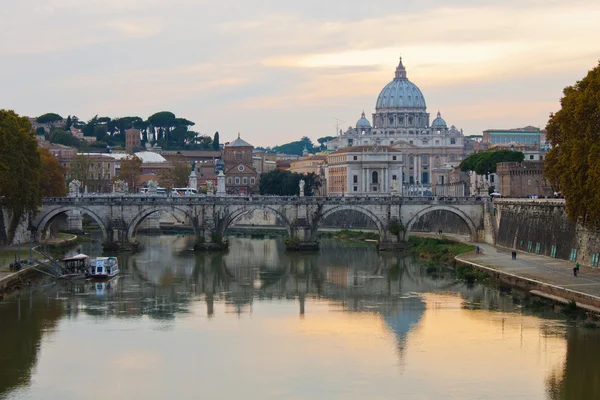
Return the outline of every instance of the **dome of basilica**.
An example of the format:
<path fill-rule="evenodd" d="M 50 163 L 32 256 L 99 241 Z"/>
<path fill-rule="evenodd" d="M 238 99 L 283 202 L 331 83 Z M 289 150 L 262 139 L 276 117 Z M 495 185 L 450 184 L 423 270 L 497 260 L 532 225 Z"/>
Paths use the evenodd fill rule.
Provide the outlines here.
<path fill-rule="evenodd" d="M 432 127 L 445 128 L 447 127 L 446 121 L 441 117 L 441 114 L 438 110 L 437 116 L 434 120 L 431 125 Z"/>
<path fill-rule="evenodd" d="M 370 129 L 371 127 L 371 125 L 368 119 L 366 119 L 364 111 L 363 111 L 361 115 L 361 118 L 357 121 L 356 126 L 357 129 Z"/>
<path fill-rule="evenodd" d="M 419 88 L 413 83 L 408 80 L 406 76 L 406 70 L 402 64 L 402 60 L 400 57 L 400 61 L 395 73 L 395 78 L 383 88 L 378 97 L 376 105 L 376 109 L 405 108 L 419 109 L 426 110 L 426 105 L 425 100 L 423 95 Z"/>

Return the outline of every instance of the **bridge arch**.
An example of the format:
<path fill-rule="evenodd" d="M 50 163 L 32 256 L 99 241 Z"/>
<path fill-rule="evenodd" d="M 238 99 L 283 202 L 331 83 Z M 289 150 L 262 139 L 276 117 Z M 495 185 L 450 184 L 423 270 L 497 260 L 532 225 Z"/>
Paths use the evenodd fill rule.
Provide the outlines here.
<path fill-rule="evenodd" d="M 409 235 L 413 225 L 424 215 L 432 212 L 440 210 L 447 211 L 453 213 L 462 219 L 466 224 L 469 230 L 472 241 L 477 241 L 477 228 L 469 216 L 461 210 L 457 208 L 451 206 L 439 205 L 432 205 L 432 206 L 425 208 L 421 210 L 412 217 L 408 222 L 405 227 L 404 236 L 404 241 L 408 241 Z"/>
<path fill-rule="evenodd" d="M 190 213 L 183 209 L 175 206 L 155 206 L 147 209 L 143 209 L 132 219 L 127 228 L 127 240 L 131 242 L 135 237 L 137 230 L 142 222 L 150 215 L 158 212 L 165 213 L 169 213 L 173 215 L 179 214 L 185 216 L 186 219 L 188 219 L 196 235 L 198 235 L 199 231 L 197 222 Z"/>
<path fill-rule="evenodd" d="M 249 205 L 240 207 L 229 213 L 225 216 L 223 220 L 222 225 L 219 230 L 220 235 L 224 235 L 229 226 L 238 218 L 243 215 L 255 211 L 264 210 L 272 212 L 278 216 L 284 223 L 287 231 L 291 236 L 291 224 L 286 216 L 284 212 L 276 207 L 271 206 L 262 204 L 258 204 L 254 205 Z"/>
<path fill-rule="evenodd" d="M 384 221 L 374 213 L 366 207 L 348 204 L 346 205 L 339 205 L 328 208 L 326 210 L 321 216 L 319 220 L 319 223 L 324 220 L 329 216 L 335 213 L 340 212 L 352 210 L 361 213 L 371 219 L 376 226 L 380 234 L 380 238 L 384 238 L 386 229 Z M 319 225 L 315 226 L 315 230 L 318 230 L 318 226 Z"/>
<path fill-rule="evenodd" d="M 69 205 L 70 206 L 63 206 L 52 210 L 40 217 L 39 221 L 36 225 L 34 222 L 36 233 L 35 232 L 36 237 L 35 238 L 38 243 L 41 239 L 41 236 L 52 222 L 55 217 L 63 213 L 71 211 L 78 211 L 89 216 L 100 226 L 102 233 L 104 242 L 108 240 L 108 234 L 107 229 L 104 222 L 101 217 L 100 217 L 89 209 L 85 207 Z"/>

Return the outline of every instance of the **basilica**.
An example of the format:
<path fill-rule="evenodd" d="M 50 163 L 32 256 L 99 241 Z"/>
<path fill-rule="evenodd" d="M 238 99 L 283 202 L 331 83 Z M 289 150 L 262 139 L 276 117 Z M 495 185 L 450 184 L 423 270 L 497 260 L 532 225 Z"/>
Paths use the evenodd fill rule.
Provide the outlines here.
<path fill-rule="evenodd" d="M 407 78 L 407 73 L 400 57 L 393 80 L 382 89 L 376 101 L 375 111 L 372 115 L 373 124 L 366 118 L 364 112 L 354 128 L 350 127 L 346 132 L 340 131 L 339 136 L 326 143 L 332 161 L 327 163 L 336 170 L 328 184 L 329 194 L 335 194 L 341 190 L 356 195 L 389 190 L 392 186 L 392 180 L 398 180 L 409 190 L 428 191 L 435 182 L 442 184 L 447 183 L 447 172 L 458 165 L 465 156 L 463 132 L 454 126 L 449 126 L 439 112 L 434 120 L 430 123 L 430 115 L 427 111 L 425 98 L 419 88 Z M 386 163 L 381 163 L 382 153 L 386 154 Z M 416 185 L 418 189 L 410 189 Z"/>

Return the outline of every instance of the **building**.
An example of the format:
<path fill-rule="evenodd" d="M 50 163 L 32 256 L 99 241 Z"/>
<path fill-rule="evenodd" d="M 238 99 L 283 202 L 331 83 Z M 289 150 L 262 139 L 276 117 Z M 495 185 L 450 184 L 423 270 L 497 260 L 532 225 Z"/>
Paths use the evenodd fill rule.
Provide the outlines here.
<path fill-rule="evenodd" d="M 390 195 L 393 181 L 398 181 L 399 196 L 401 190 L 400 183 L 403 167 L 403 155 L 401 150 L 391 146 L 367 146 L 347 147 L 331 153 L 327 156 L 326 180 L 327 186 L 327 195 L 334 196 L 339 195 L 343 196 L 366 195 Z"/>
<path fill-rule="evenodd" d="M 550 184 L 543 175 L 544 162 L 540 161 L 528 161 L 521 163 L 511 162 L 497 163 L 498 190 L 503 196 L 512 197 L 553 196 L 554 193 Z"/>
<path fill-rule="evenodd" d="M 268 172 L 276 169 L 276 162 L 277 156 L 274 154 L 269 154 L 263 151 L 254 151 L 252 156 L 253 164 L 252 162 L 253 167 L 257 172 L 259 174 Z"/>
<path fill-rule="evenodd" d="M 126 130 L 125 133 L 126 144 L 125 149 L 129 152 L 133 152 L 141 149 L 141 130 L 131 128 Z"/>
<path fill-rule="evenodd" d="M 326 163 L 327 159 L 327 155 L 313 155 L 302 159 L 292 162 L 290 166 L 290 171 L 295 173 L 306 174 L 313 173 L 320 176 L 324 174 L 324 167 Z"/>
<path fill-rule="evenodd" d="M 540 129 L 532 126 L 528 126 L 523 128 L 507 129 L 490 129 L 483 131 L 483 137 L 482 142 L 490 146 L 492 145 L 507 144 L 517 144 L 539 147 L 541 140 L 541 134 Z M 544 136 L 545 138 L 545 131 Z"/>
<path fill-rule="evenodd" d="M 464 137 L 462 131 L 453 126 L 448 126 L 439 111 L 430 125 L 430 116 L 427 111 L 425 99 L 420 89 L 408 79 L 405 67 L 400 59 L 393 80 L 382 89 L 376 101 L 375 112 L 372 116 L 373 124 L 368 120 L 363 112 L 354 128 L 350 127 L 346 132 L 340 131 L 339 136 L 326 143 L 328 151 L 338 151 L 347 147 L 364 146 L 391 146 L 402 151 L 405 161 L 402 167 L 402 173 L 398 175 L 404 185 L 418 186 L 421 193 L 431 191 L 431 168 L 450 167 L 457 166 L 465 156 Z"/>
<path fill-rule="evenodd" d="M 242 139 L 238 133 L 238 138 L 232 142 L 225 145 L 223 152 L 223 158 L 225 170 L 226 182 L 226 192 L 230 194 L 252 194 L 259 193 L 258 180 L 259 174 L 253 166 L 253 146 Z"/>

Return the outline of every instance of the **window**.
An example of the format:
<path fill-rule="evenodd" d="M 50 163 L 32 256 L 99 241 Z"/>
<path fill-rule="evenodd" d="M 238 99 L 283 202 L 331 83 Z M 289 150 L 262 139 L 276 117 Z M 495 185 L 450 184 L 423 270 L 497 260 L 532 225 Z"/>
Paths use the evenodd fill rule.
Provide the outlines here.
<path fill-rule="evenodd" d="M 353 175 L 353 183 L 358 183 L 358 177 L 357 175 Z"/>
<path fill-rule="evenodd" d="M 572 249 L 571 251 L 569 260 L 572 261 L 576 261 L 577 259 L 577 249 Z"/>
<path fill-rule="evenodd" d="M 240 184 L 240 177 L 235 177 L 235 184 Z"/>
<path fill-rule="evenodd" d="M 451 155 L 450 159 L 452 160 L 450 161 L 455 161 L 456 158 L 455 155 Z"/>
<path fill-rule="evenodd" d="M 424 165 L 427 165 L 428 163 L 428 157 L 427 155 L 423 155 L 422 157 L 422 161 Z"/>
<path fill-rule="evenodd" d="M 397 175 L 392 175 L 392 180 L 397 180 Z"/>
<path fill-rule="evenodd" d="M 378 173 L 377 171 L 373 171 L 372 174 L 372 183 L 374 184 L 378 184 Z"/>
<path fill-rule="evenodd" d="M 353 189 L 354 192 L 357 192 L 358 191 L 358 187 L 356 186 L 354 186 Z"/>
<path fill-rule="evenodd" d="M 492 173 L 490 176 L 490 183 L 494 183 L 494 176 Z"/>
<path fill-rule="evenodd" d="M 456 144 L 456 139 L 455 138 L 451 138 L 450 140 L 450 144 Z"/>
<path fill-rule="evenodd" d="M 243 184 L 247 184 L 248 182 L 248 181 L 247 177 L 243 177 Z"/>
<path fill-rule="evenodd" d="M 551 257 L 555 258 L 556 256 L 557 247 L 556 245 L 552 245 L 551 250 Z"/>
<path fill-rule="evenodd" d="M 229 177 L 227 179 L 227 184 L 232 184 L 232 179 L 233 178 Z"/>
<path fill-rule="evenodd" d="M 255 179 L 256 178 L 252 177 L 250 179 L 250 184 L 253 184 L 251 185 L 255 184 Z"/>
<path fill-rule="evenodd" d="M 422 174 L 422 178 L 421 180 L 422 184 L 428 184 L 429 182 L 429 173 L 427 172 L 423 172 Z"/>
<path fill-rule="evenodd" d="M 530 155 L 529 158 L 530 160 L 534 160 L 534 155 Z"/>
<path fill-rule="evenodd" d="M 353 160 L 356 161 L 357 160 L 357 156 L 353 156 Z"/>
<path fill-rule="evenodd" d="M 373 192 L 377 192 L 377 186 L 373 186 L 372 189 Z"/>
<path fill-rule="evenodd" d="M 397 160 L 397 156 L 392 156 L 392 160 L 395 160 L 393 161 Z"/>
<path fill-rule="evenodd" d="M 236 152 L 235 155 L 236 160 L 242 160 L 242 153 L 240 152 Z"/>

